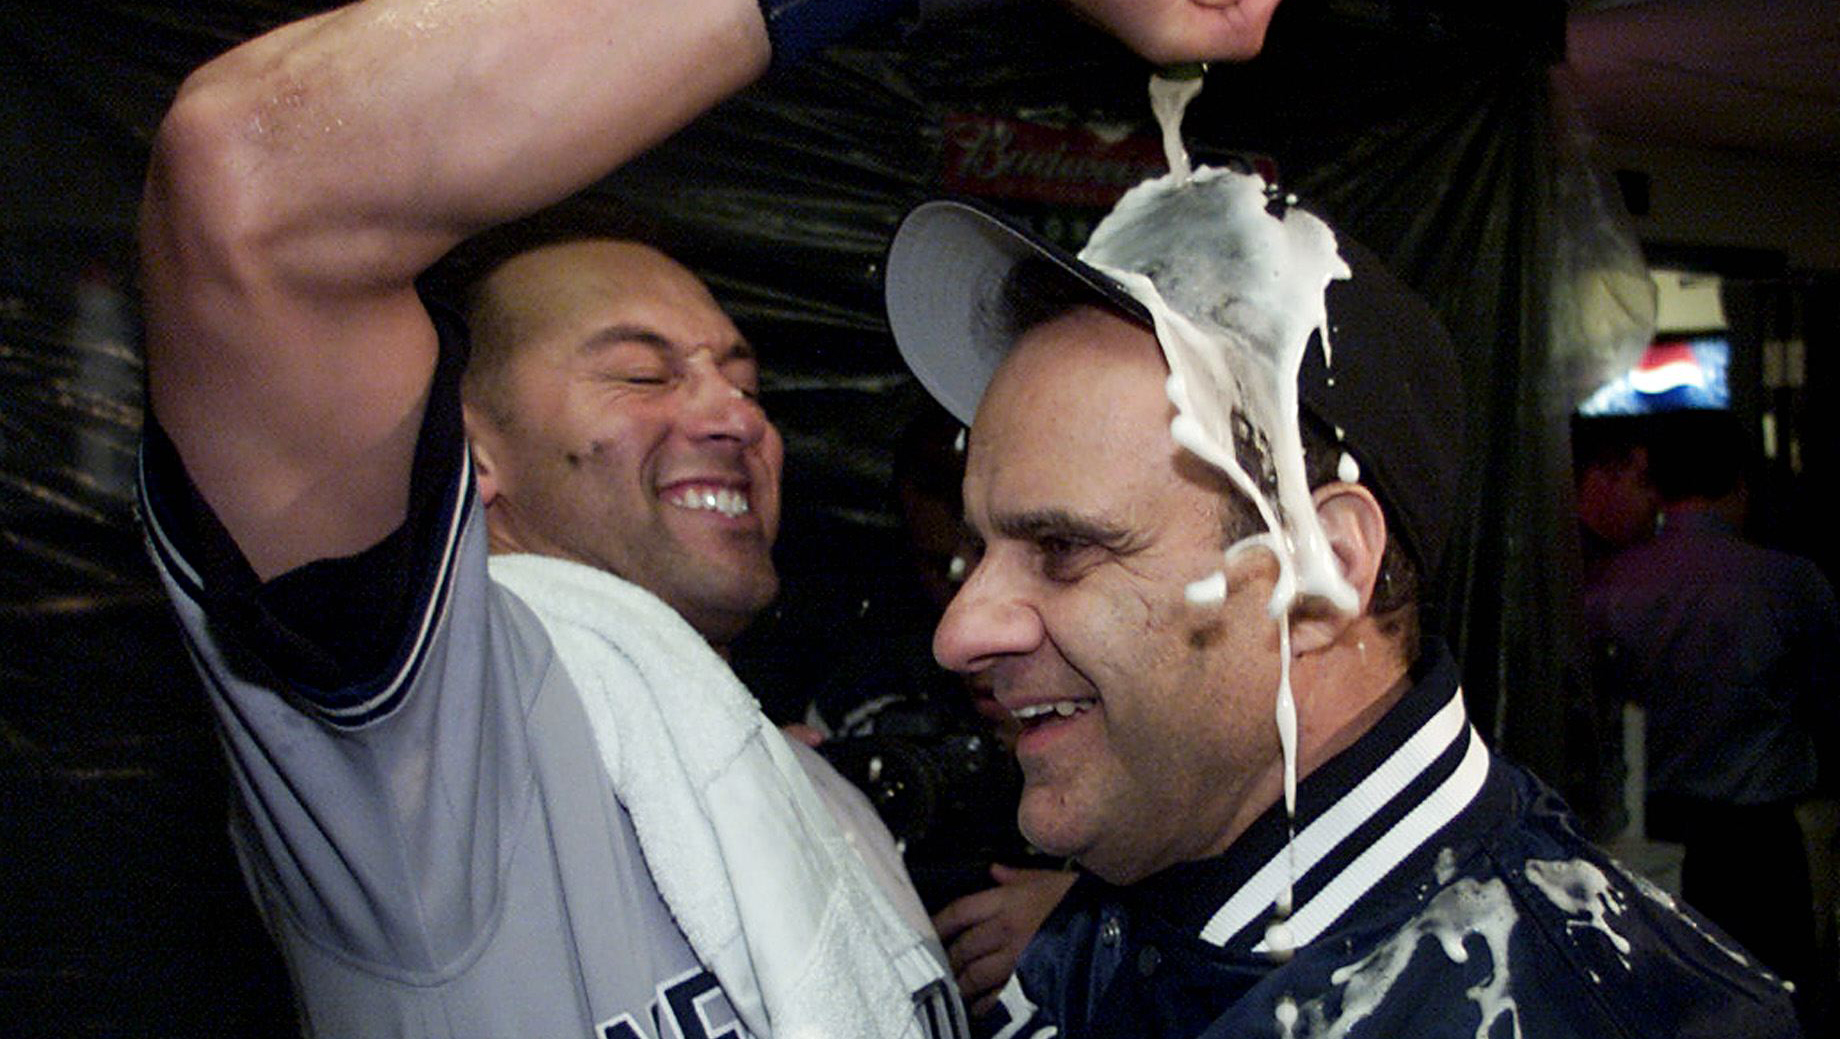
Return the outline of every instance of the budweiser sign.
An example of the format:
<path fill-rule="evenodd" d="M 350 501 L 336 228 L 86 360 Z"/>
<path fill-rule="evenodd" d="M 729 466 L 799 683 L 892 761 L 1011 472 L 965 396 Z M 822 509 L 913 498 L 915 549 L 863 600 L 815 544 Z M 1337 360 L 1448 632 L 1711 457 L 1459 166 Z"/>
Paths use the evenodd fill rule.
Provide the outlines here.
<path fill-rule="evenodd" d="M 947 191 L 968 195 L 1032 200 L 1060 205 L 1108 208 L 1131 186 L 1167 171 L 1160 140 L 1142 134 L 1113 139 L 1081 126 L 1061 127 L 988 116 L 955 115 L 945 118 L 942 185 Z"/>

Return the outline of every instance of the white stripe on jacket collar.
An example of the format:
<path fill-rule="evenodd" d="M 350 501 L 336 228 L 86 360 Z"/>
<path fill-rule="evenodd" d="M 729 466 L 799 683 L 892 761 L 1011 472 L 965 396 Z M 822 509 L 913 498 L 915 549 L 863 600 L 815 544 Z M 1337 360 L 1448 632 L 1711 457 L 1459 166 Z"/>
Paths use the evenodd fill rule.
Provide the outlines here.
<path fill-rule="evenodd" d="M 1456 771 L 1303 904 L 1295 906 L 1290 919 L 1291 940 L 1299 946 L 1313 940 L 1362 895 L 1473 801 L 1487 775 L 1489 755 L 1468 721 L 1460 689 L 1454 689 L 1448 702 L 1385 760 L 1293 838 L 1290 845 L 1272 857 L 1214 913 L 1199 935 L 1206 941 L 1223 947 L 1251 926 L 1262 926 L 1294 876 L 1301 877 L 1333 853 L 1365 822 L 1398 796 L 1458 741 L 1468 739 L 1469 747 Z"/>

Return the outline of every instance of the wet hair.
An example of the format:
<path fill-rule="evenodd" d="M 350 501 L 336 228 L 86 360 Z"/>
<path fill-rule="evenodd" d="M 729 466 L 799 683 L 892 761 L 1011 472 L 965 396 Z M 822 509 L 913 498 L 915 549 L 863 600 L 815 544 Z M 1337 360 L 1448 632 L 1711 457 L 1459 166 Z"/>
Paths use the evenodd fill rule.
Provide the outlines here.
<path fill-rule="evenodd" d="M 988 299 L 985 320 L 1002 332 L 1003 341 L 1014 343 L 1029 331 L 1082 307 L 1094 307 L 1111 312 L 1135 323 L 1136 319 L 1112 304 L 1052 261 L 1042 256 L 1029 255 L 1015 263 L 994 295 Z"/>
<path fill-rule="evenodd" d="M 1382 634 L 1394 640 L 1401 650 L 1408 666 L 1417 662 L 1421 634 L 1418 608 L 1420 588 L 1420 571 L 1397 533 L 1398 521 L 1381 494 L 1375 493 L 1388 525 L 1388 533 L 1368 610 Z M 1312 490 L 1339 479 L 1340 461 L 1345 450 L 1315 417 L 1305 411 L 1301 423 L 1306 481 Z"/>
<path fill-rule="evenodd" d="M 545 247 L 592 240 L 628 240 L 650 245 L 676 257 L 678 251 L 662 224 L 648 216 L 616 205 L 589 205 L 585 203 L 565 203 L 510 222 L 485 229 L 460 242 L 419 277 L 418 286 L 424 297 L 464 313 L 470 298 L 491 274 L 520 255 Z"/>
<path fill-rule="evenodd" d="M 1381 508 L 1388 525 L 1388 534 L 1368 609 L 1381 633 L 1397 643 L 1408 667 L 1418 659 L 1421 630 L 1418 605 L 1420 586 L 1419 570 L 1396 531 L 1396 521 L 1390 508 L 1381 500 Z M 1302 412 L 1300 425 L 1306 482 L 1311 491 L 1340 479 L 1340 461 L 1345 449 L 1312 414 Z M 1264 523 L 1252 502 L 1236 487 L 1229 487 L 1221 508 L 1223 546 L 1264 531 Z"/>

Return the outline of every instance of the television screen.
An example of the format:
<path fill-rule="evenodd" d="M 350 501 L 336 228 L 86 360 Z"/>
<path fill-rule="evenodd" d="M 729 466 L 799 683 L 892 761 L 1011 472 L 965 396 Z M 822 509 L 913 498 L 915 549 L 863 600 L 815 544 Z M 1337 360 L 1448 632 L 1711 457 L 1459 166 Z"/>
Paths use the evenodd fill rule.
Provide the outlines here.
<path fill-rule="evenodd" d="M 1703 336 L 1692 338 L 1666 338 L 1653 341 L 1635 367 L 1597 389 L 1577 410 L 1585 416 L 1632 415 L 1691 409 L 1726 409 L 1731 405 L 1727 375 L 1730 353 L 1729 340 L 1723 336 Z"/>

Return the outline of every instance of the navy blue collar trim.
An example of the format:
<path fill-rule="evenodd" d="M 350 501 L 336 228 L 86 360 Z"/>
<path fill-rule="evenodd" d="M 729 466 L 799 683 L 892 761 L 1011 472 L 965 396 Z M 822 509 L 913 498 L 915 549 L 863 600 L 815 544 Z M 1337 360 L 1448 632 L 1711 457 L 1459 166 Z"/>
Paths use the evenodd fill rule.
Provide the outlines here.
<path fill-rule="evenodd" d="M 1455 662 L 1445 648 L 1431 644 L 1411 676 L 1412 686 L 1374 728 L 1298 785 L 1296 876 L 1293 892 L 1292 937 L 1301 945 L 1331 927 L 1354 901 L 1410 857 L 1476 799 L 1488 774 L 1488 755 L 1464 713 Z M 1123 892 L 1132 904 L 1214 945 L 1262 951 L 1267 925 L 1275 919 L 1273 904 L 1292 883 L 1291 824 L 1281 804 L 1264 813 L 1225 855 L 1169 868 Z"/>
<path fill-rule="evenodd" d="M 335 725 L 358 727 L 392 711 L 425 659 L 433 629 L 447 609 L 454 559 L 471 515 L 472 479 L 459 403 L 459 385 L 466 357 L 465 329 L 448 313 L 433 310 L 442 345 L 413 465 L 410 518 L 380 544 L 346 560 L 315 562 L 263 584 L 191 481 L 172 442 L 150 411 L 143 432 L 140 487 L 143 519 L 152 555 L 179 593 L 206 611 L 220 644 L 237 643 L 273 670 L 265 681 Z"/>

